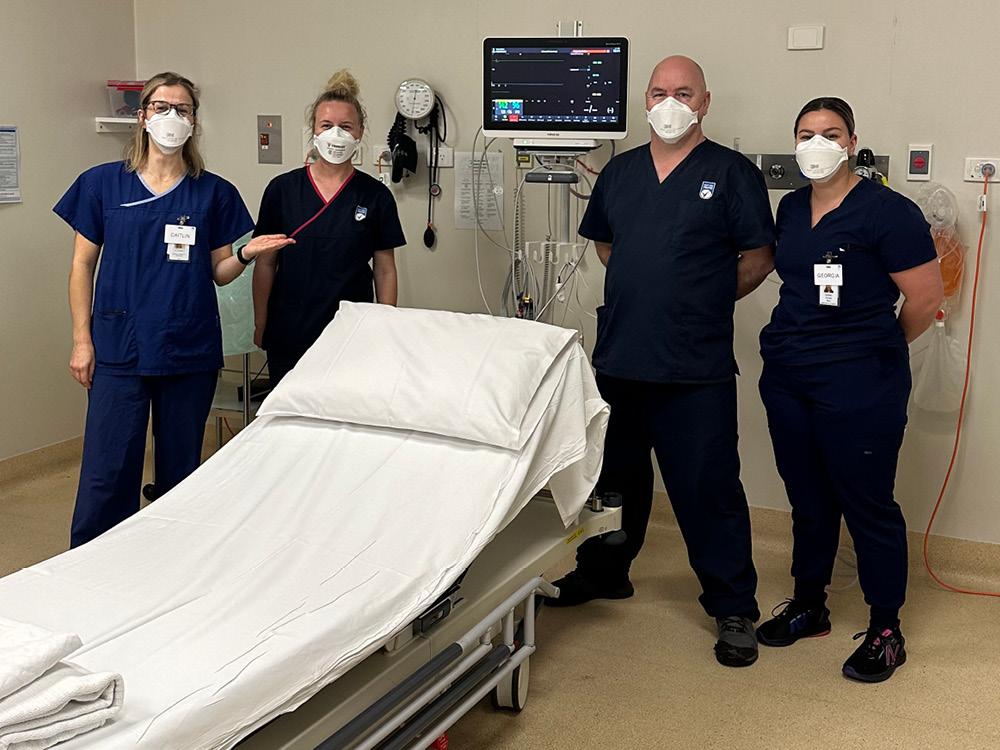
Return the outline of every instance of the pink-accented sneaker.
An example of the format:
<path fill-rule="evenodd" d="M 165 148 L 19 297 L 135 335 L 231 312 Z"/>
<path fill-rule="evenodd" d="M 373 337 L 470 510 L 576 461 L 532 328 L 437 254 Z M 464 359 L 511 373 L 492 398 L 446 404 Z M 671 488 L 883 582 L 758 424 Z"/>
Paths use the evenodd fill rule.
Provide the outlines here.
<path fill-rule="evenodd" d="M 846 677 L 858 681 L 872 683 L 887 680 L 899 666 L 906 662 L 905 640 L 898 626 L 894 628 L 876 629 L 870 628 L 866 631 L 855 634 L 854 640 L 864 636 L 864 641 L 848 659 L 843 666 L 843 672 Z"/>

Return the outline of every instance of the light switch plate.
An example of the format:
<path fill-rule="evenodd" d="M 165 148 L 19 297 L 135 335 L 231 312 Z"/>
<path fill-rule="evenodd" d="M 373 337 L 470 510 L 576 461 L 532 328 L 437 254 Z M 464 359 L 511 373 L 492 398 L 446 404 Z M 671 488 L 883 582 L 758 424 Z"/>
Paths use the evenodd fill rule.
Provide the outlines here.
<path fill-rule="evenodd" d="M 282 164 L 282 134 L 281 115 L 257 115 L 257 151 L 259 164 Z"/>

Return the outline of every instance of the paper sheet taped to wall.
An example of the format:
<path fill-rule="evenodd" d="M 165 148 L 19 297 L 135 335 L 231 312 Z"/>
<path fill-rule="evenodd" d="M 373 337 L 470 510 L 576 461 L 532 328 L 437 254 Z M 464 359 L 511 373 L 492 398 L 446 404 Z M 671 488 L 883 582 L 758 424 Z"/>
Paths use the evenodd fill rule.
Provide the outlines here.
<path fill-rule="evenodd" d="M 455 157 L 455 229 L 475 229 L 477 225 L 476 216 L 478 211 L 479 224 L 484 230 L 499 231 L 503 229 L 503 169 L 502 152 L 487 152 L 485 160 L 482 153 L 476 154 L 475 165 L 470 152 L 456 152 Z"/>
<path fill-rule="evenodd" d="M 20 168 L 20 163 L 18 131 L 16 126 L 0 125 L 0 203 L 21 203 Z"/>

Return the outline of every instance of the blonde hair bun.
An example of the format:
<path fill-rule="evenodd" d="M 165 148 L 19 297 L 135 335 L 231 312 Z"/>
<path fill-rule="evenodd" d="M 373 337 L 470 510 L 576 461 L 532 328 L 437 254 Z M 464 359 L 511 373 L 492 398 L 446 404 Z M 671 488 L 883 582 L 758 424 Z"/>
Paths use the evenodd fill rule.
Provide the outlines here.
<path fill-rule="evenodd" d="M 331 76 L 324 89 L 307 109 L 305 122 L 308 127 L 315 129 L 315 116 L 317 107 L 325 102 L 334 101 L 340 101 L 348 103 L 356 109 L 362 130 L 366 125 L 367 121 L 366 113 L 359 99 L 360 86 L 356 78 L 347 69 L 341 69 Z"/>
<path fill-rule="evenodd" d="M 334 73 L 327 82 L 325 89 L 325 93 L 332 94 L 355 99 L 359 97 L 360 91 L 360 86 L 356 78 L 345 68 Z"/>

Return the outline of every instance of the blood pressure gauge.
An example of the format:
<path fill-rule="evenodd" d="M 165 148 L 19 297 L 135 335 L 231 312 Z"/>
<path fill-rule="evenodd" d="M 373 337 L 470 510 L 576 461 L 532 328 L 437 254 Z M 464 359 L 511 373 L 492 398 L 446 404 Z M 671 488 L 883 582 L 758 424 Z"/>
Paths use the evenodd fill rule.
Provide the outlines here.
<path fill-rule="evenodd" d="M 435 102 L 435 93 L 431 86 L 421 79 L 413 78 L 404 81 L 399 85 L 395 99 L 396 107 L 399 113 L 408 119 L 417 120 L 427 117 L 433 109 Z"/>

